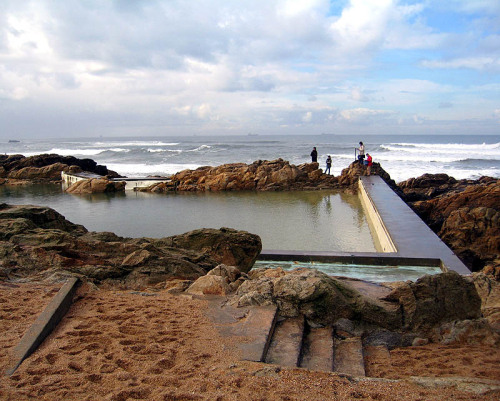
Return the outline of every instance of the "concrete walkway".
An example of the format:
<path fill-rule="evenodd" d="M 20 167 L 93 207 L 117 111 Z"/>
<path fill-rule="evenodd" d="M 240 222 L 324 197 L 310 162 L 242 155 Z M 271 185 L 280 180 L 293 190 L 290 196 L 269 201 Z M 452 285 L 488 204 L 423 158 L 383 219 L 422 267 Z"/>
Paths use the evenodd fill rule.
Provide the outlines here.
<path fill-rule="evenodd" d="M 452 251 L 413 211 L 379 176 L 363 176 L 360 183 L 375 209 L 392 241 L 399 256 L 408 258 L 439 259 L 444 270 L 453 270 L 461 274 L 470 274 L 469 270 Z"/>

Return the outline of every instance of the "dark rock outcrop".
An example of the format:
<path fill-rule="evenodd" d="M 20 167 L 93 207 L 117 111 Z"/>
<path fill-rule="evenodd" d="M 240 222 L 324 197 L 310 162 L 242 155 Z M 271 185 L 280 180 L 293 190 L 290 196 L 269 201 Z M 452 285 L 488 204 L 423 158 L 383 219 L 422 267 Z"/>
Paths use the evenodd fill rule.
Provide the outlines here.
<path fill-rule="evenodd" d="M 120 177 L 117 173 L 107 169 L 105 166 L 99 165 L 92 159 L 81 159 L 71 156 L 62 156 L 55 154 L 42 154 L 40 155 L 26 157 L 22 155 L 0 155 L 0 178 L 7 179 L 10 181 L 27 180 L 31 182 L 56 181 L 60 181 L 62 171 L 68 172 L 69 171 L 75 172 L 84 171 L 110 177 Z"/>
<path fill-rule="evenodd" d="M 27 277 L 44 277 L 63 272 L 84 276 L 97 282 L 114 280 L 131 287 L 142 287 L 175 278 L 192 280 L 204 275 L 222 262 L 229 260 L 237 267 L 241 266 L 241 270 L 248 270 L 262 248 L 260 239 L 255 235 L 228 229 L 214 230 L 200 230 L 180 236 L 155 239 L 142 238 L 136 239 L 120 237 L 112 233 L 100 232 L 89 232 L 82 226 L 71 223 L 61 215 L 50 208 L 33 206 L 14 206 L 2 204 L 0 208 L 0 275 L 4 278 Z"/>
<path fill-rule="evenodd" d="M 484 177 L 476 181 L 470 180 L 457 180 L 444 174 L 434 175 L 425 174 L 421 177 L 408 180 L 398 184 L 403 193 L 402 197 L 426 223 L 462 260 L 472 271 L 478 271 L 485 268 L 500 279 L 500 180 Z"/>

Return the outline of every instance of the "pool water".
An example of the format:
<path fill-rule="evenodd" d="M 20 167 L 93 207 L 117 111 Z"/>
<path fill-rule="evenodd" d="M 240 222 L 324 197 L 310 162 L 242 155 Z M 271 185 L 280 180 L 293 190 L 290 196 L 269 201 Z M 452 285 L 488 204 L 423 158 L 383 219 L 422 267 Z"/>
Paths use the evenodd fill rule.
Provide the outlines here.
<path fill-rule="evenodd" d="M 286 271 L 292 270 L 298 268 L 313 268 L 331 276 L 339 276 L 364 280 L 374 282 L 384 282 L 405 281 L 409 280 L 414 281 L 426 274 L 438 274 L 442 272 L 439 267 L 405 266 L 387 266 L 365 265 L 342 264 L 334 263 L 289 261 L 291 262 L 275 261 L 257 261 L 253 268 L 276 268 L 280 267 Z"/>
<path fill-rule="evenodd" d="M 148 237 L 159 238 L 183 233 L 200 228 L 215 228 L 228 227 L 260 235 L 264 249 L 307 251 L 374 252 L 376 248 L 360 201 L 357 195 L 348 194 L 338 191 L 252 192 L 186 193 L 154 194 L 128 191 L 124 193 L 74 195 L 63 192 L 60 185 L 31 185 L 22 187 L 0 186 L 0 202 L 15 204 L 32 204 L 52 207 L 72 222 L 83 225 L 91 231 L 110 231 L 125 237 Z"/>

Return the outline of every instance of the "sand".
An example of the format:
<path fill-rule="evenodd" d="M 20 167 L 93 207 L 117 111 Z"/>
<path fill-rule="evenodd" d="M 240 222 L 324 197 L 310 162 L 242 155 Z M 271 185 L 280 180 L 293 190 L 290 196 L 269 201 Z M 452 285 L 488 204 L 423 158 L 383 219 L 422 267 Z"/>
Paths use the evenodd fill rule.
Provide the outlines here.
<path fill-rule="evenodd" d="M 138 292 L 127 290 L 106 289 L 96 290 L 85 284 L 79 291 L 73 306 L 54 332 L 47 338 L 37 351 L 26 360 L 11 377 L 3 377 L 0 381 L 0 400 L 7 400 L 233 400 L 500 400 L 500 392 L 478 395 L 453 388 L 426 388 L 411 382 L 388 380 L 413 376 L 459 376 L 496 379 L 500 378 L 499 349 L 482 347 L 430 345 L 393 350 L 390 357 L 382 363 L 372 363 L 368 369 L 372 376 L 383 378 L 358 381 L 331 373 L 309 371 L 241 361 L 232 339 L 221 337 L 205 312 L 207 305 L 205 301 L 181 295 L 173 295 L 163 290 Z M 47 303 L 59 286 L 39 284 L 20 284 L 15 286 L 0 282 L 0 299 L 1 307 L 0 330 L 3 334 L 0 340 L 0 366 L 4 369 L 8 361 L 8 352 Z"/>

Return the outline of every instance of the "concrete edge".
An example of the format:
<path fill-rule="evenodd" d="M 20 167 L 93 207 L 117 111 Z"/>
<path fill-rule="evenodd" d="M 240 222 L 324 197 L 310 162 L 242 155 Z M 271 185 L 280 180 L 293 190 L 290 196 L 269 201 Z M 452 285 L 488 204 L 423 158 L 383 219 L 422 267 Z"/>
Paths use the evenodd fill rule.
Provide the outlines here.
<path fill-rule="evenodd" d="M 288 261 L 292 260 L 306 262 L 318 262 L 361 265 L 388 266 L 396 267 L 401 266 L 443 267 L 441 259 L 435 258 L 423 258 L 405 257 L 395 253 L 351 253 L 323 252 L 319 251 L 313 252 L 304 251 L 304 252 L 276 250 L 263 250 L 256 260 L 263 261 Z"/>
<path fill-rule="evenodd" d="M 69 309 L 72 303 L 73 297 L 80 282 L 79 278 L 73 277 L 66 281 L 66 282 L 26 332 L 12 352 L 10 357 L 13 361 L 4 374 L 8 376 L 13 374 L 23 361 L 33 353 L 43 341 L 54 329 Z"/>
<path fill-rule="evenodd" d="M 382 252 L 398 252 L 397 248 L 391 236 L 389 231 L 385 225 L 383 220 L 379 213 L 375 203 L 365 188 L 365 184 L 361 178 L 358 180 L 359 194 L 360 198 L 369 223 L 370 228 L 374 231 L 374 236 L 380 245 Z"/>

